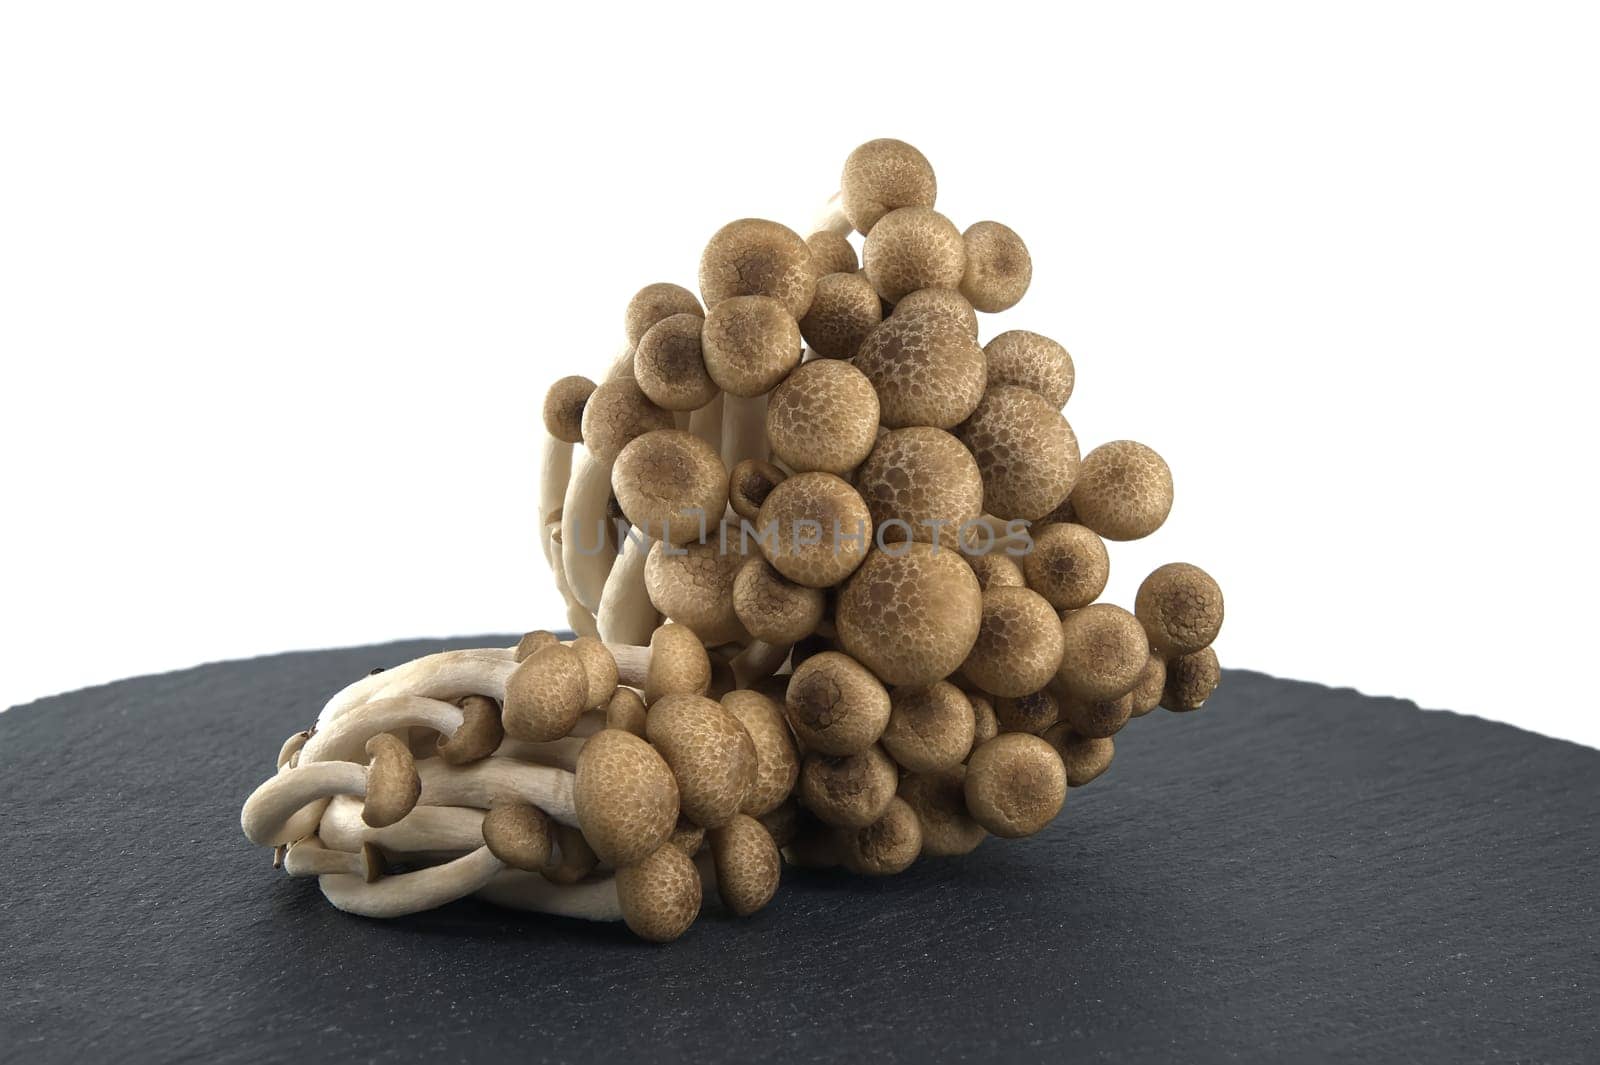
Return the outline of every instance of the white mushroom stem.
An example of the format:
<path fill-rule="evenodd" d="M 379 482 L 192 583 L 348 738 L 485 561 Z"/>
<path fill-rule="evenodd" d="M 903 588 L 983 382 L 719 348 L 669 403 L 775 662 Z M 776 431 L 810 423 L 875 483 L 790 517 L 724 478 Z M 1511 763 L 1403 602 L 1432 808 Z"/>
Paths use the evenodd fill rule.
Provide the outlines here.
<path fill-rule="evenodd" d="M 615 552 L 606 533 L 609 500 L 611 492 L 610 469 L 586 450 L 575 459 L 562 511 L 561 533 L 563 566 L 567 581 L 576 600 L 592 613 L 598 609 L 607 576 L 615 558 Z"/>
<path fill-rule="evenodd" d="M 359 705 L 390 689 L 398 689 L 388 694 L 404 693 L 400 690 L 412 678 L 431 675 L 446 663 L 464 661 L 515 661 L 515 647 L 507 648 L 477 648 L 441 652 L 416 659 L 367 675 L 352 683 L 329 699 L 318 716 L 317 725 L 318 730 L 354 706 Z M 469 689 L 458 694 L 472 694 Z"/>
<path fill-rule="evenodd" d="M 725 467 L 730 470 L 739 462 L 747 458 L 766 460 L 769 450 L 766 431 L 767 396 L 743 397 L 728 395 L 724 402 L 721 453 Z"/>
<path fill-rule="evenodd" d="M 716 397 L 704 406 L 692 412 L 689 431 L 720 452 L 723 427 L 724 394 L 719 392 Z"/>
<path fill-rule="evenodd" d="M 506 867 L 484 846 L 450 862 L 409 872 L 384 877 L 368 884 L 363 877 L 349 874 L 324 875 L 318 880 L 323 893 L 336 908 L 358 915 L 379 918 L 395 917 L 435 908 L 478 891 Z"/>
<path fill-rule="evenodd" d="M 439 759 L 428 759 L 416 764 L 422 787 L 419 804 L 430 806 L 463 806 L 487 809 L 498 802 L 519 801 L 538 807 L 555 820 L 574 827 L 578 826 L 574 794 L 574 774 L 564 769 L 523 763 L 505 757 L 492 757 L 466 766 L 454 767 Z"/>
<path fill-rule="evenodd" d="M 552 883 L 539 874 L 508 869 L 496 875 L 477 892 L 478 897 L 498 905 L 521 910 L 594 921 L 615 921 L 623 919 L 615 879 L 611 877 L 566 885 Z"/>
<path fill-rule="evenodd" d="M 483 846 L 482 824 L 484 810 L 470 807 L 419 805 L 406 817 L 393 825 L 379 828 L 366 825 L 362 817 L 361 803 L 351 798 L 340 796 L 329 801 L 318 827 L 318 833 L 325 847 L 341 851 L 358 852 L 364 843 L 372 843 L 389 852 L 411 854 L 460 854 Z"/>
<path fill-rule="evenodd" d="M 552 564 L 552 570 L 558 592 L 566 603 L 566 617 L 570 628 L 579 635 L 596 636 L 598 631 L 594 615 L 577 601 L 567 581 L 564 566 Z M 547 528 L 547 537 L 551 543 L 550 552 L 553 559 L 561 559 L 563 555 L 561 527 L 558 523 Z"/>
<path fill-rule="evenodd" d="M 349 851 L 327 848 L 315 834 L 288 845 L 282 866 L 288 875 L 296 877 L 319 876 L 330 874 L 344 874 L 366 877 L 366 866 L 359 848 Z M 359 820 L 359 806 L 356 807 Z"/>
<path fill-rule="evenodd" d="M 367 740 L 378 734 L 413 728 L 426 729 L 448 738 L 462 725 L 462 710 L 453 703 L 414 695 L 400 695 L 376 699 L 352 708 L 322 728 L 306 742 L 300 756 L 300 764 L 322 761 L 357 761 L 362 759 Z"/>
<path fill-rule="evenodd" d="M 570 771 L 576 768 L 577 758 L 587 737 L 568 736 L 557 740 L 545 742 L 535 742 L 506 739 L 497 750 L 494 757 L 506 757 L 522 762 L 545 766 L 550 766 Z"/>
<path fill-rule="evenodd" d="M 352 762 L 338 761 L 303 764 L 275 775 L 259 786 L 246 801 L 241 812 L 241 827 L 247 839 L 258 845 L 273 846 L 290 843 L 311 834 L 315 829 L 328 799 L 335 795 L 366 796 L 366 767 Z"/>
<path fill-rule="evenodd" d="M 635 530 L 623 538 L 621 551 L 607 578 L 596 620 L 599 636 L 604 642 L 634 645 L 645 645 L 655 628 L 658 615 L 649 597 L 645 582 L 645 567 L 653 541 Z"/>
<path fill-rule="evenodd" d="M 573 449 L 572 443 L 559 440 L 547 433 L 542 448 L 540 462 L 540 491 L 537 521 L 541 548 L 547 563 L 554 567 L 558 559 L 552 555 L 547 530 L 553 524 L 559 525 L 564 500 L 571 473 Z"/>
<path fill-rule="evenodd" d="M 773 645 L 757 640 L 750 643 L 730 660 L 729 664 L 733 671 L 737 683 L 740 688 L 750 687 L 758 682 L 774 675 L 790 657 L 791 645 Z"/>
<path fill-rule="evenodd" d="M 842 205 L 842 193 L 836 191 L 814 217 L 808 233 L 827 231 L 847 236 L 852 232 L 853 227 L 844 213 Z"/>

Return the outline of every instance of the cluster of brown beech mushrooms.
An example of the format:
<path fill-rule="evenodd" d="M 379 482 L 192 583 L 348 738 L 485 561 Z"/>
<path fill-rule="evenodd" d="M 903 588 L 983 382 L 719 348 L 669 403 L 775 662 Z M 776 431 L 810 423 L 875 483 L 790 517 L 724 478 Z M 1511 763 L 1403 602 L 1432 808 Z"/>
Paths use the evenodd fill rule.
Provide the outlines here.
<path fill-rule="evenodd" d="M 758 911 L 775 895 L 783 862 L 875 875 L 898 874 L 920 857 L 968 854 L 988 836 L 1025 837 L 1052 822 L 1069 794 L 1108 769 L 1119 729 L 1156 708 L 1198 710 L 1221 679 L 1212 643 L 1224 617 L 1219 585 L 1194 564 L 1163 564 L 1142 582 L 1132 612 L 1098 600 L 1108 582 L 1107 542 L 1144 538 L 1162 526 L 1174 499 L 1169 466 L 1149 446 L 1123 439 L 1081 451 L 1062 409 L 1074 390 L 1074 363 L 1061 343 L 1032 331 L 1006 330 L 981 345 L 979 315 L 1012 308 L 1030 286 L 1031 256 L 1017 233 L 995 221 L 960 228 L 936 210 L 934 170 L 912 145 L 886 138 L 861 145 L 846 159 L 839 191 L 807 237 L 776 222 L 741 218 L 715 232 L 699 259 L 699 294 L 671 283 L 648 284 L 626 305 L 625 344 L 598 384 L 580 376 L 557 381 L 544 402 L 540 541 L 577 638 L 532 631 L 515 647 L 444 652 L 371 674 L 332 697 L 312 729 L 289 738 L 275 773 L 243 806 L 243 830 L 294 875 L 315 876 L 335 907 L 378 918 L 408 914 L 469 896 L 527 910 L 625 923 L 642 938 L 678 938 L 700 913 L 704 884 L 737 916 Z"/>

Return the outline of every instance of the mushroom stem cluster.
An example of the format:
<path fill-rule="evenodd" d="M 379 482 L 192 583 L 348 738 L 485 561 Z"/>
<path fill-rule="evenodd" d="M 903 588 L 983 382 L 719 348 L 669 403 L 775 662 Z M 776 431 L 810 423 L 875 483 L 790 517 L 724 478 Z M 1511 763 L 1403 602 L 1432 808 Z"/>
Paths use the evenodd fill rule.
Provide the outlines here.
<path fill-rule="evenodd" d="M 1116 439 L 1085 451 L 1062 410 L 1077 390 L 1076 366 L 1063 344 L 1041 333 L 1011 327 L 985 340 L 982 317 L 1014 308 L 1032 284 L 1032 257 L 1015 230 L 989 219 L 961 228 L 936 209 L 937 183 L 930 162 L 910 144 L 885 138 L 856 147 L 807 236 L 769 219 L 739 218 L 714 232 L 700 255 L 696 290 L 666 281 L 645 285 L 625 306 L 621 349 L 596 375 L 557 380 L 543 401 L 537 541 L 565 604 L 568 639 L 537 629 L 512 646 L 443 652 L 371 673 L 331 696 L 310 728 L 284 743 L 274 772 L 245 802 L 240 823 L 249 841 L 277 849 L 288 875 L 314 877 L 335 907 L 365 916 L 396 917 L 471 896 L 506 906 L 592 920 L 621 920 L 646 940 L 676 939 L 697 919 L 707 885 L 733 915 L 755 914 L 775 896 L 784 862 L 878 876 L 901 872 L 919 858 L 968 854 L 989 837 L 1025 837 L 1053 822 L 1070 794 L 1109 769 L 1121 729 L 1160 706 L 1181 714 L 1200 708 L 1222 678 L 1213 646 L 1224 616 L 1221 588 L 1197 565 L 1170 562 L 1145 577 L 1131 611 L 1102 600 L 1111 568 L 1107 543 L 1144 538 L 1163 526 L 1174 502 L 1169 466 L 1148 444 Z"/>

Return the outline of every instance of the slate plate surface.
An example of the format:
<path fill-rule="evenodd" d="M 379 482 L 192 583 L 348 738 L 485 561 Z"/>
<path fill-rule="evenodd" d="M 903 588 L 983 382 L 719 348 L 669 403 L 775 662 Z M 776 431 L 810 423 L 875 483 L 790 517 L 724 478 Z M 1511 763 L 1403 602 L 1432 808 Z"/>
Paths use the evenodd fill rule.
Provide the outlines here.
<path fill-rule="evenodd" d="M 748 921 L 709 908 L 687 938 L 664 948 L 641 944 L 620 928 L 508 913 L 471 903 L 387 924 L 344 916 L 324 903 L 313 883 L 285 878 L 239 835 L 238 805 L 269 770 L 281 739 L 308 723 L 329 693 L 367 671 L 448 645 L 421 641 L 215 665 L 61 696 L 0 715 L 0 1057 L 17 1062 L 696 1061 L 1596 1061 L 1600 1044 L 1600 753 L 1484 721 L 1238 671 L 1197 715 L 1150 714 L 1125 730 L 1110 774 L 1071 796 L 1060 820 L 1030 841 L 989 841 L 968 858 L 924 861 L 904 876 L 880 881 L 789 871 L 775 904 Z"/>

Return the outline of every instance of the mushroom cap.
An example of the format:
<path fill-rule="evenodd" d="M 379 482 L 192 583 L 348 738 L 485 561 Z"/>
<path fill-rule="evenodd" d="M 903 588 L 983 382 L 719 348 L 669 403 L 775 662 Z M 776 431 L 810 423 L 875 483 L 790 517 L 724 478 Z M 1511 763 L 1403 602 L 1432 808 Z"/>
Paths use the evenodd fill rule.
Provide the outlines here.
<path fill-rule="evenodd" d="M 967 560 L 979 582 L 980 588 L 986 591 L 992 587 L 1027 587 L 1022 567 L 1012 556 L 1000 550 L 994 550 L 985 554 L 967 555 Z"/>
<path fill-rule="evenodd" d="M 582 422 L 586 405 L 597 387 L 594 381 L 582 376 L 567 376 L 556 381 L 547 392 L 543 404 L 542 415 L 545 426 L 550 435 L 563 442 L 576 444 L 582 442 Z"/>
<path fill-rule="evenodd" d="M 837 359 L 820 359 L 798 366 L 769 396 L 766 423 L 767 438 L 775 457 L 796 472 L 823 471 L 847 478 L 873 449 L 878 429 L 879 401 L 871 382 L 854 365 Z"/>
<path fill-rule="evenodd" d="M 634 377 L 639 387 L 652 402 L 666 410 L 677 411 L 695 410 L 712 401 L 719 392 L 707 369 L 702 351 L 703 316 L 696 314 L 675 314 L 663 319 L 651 327 L 638 342 L 634 355 Z"/>
<path fill-rule="evenodd" d="M 748 398 L 764 394 L 781 382 L 802 359 L 802 339 L 797 322 L 779 301 L 765 296 L 735 296 L 716 305 L 705 320 L 702 331 L 702 350 L 707 371 L 715 384 L 731 395 Z"/>
<path fill-rule="evenodd" d="M 674 694 L 704 694 L 711 684 L 712 668 L 706 649 L 694 632 L 683 625 L 670 623 L 659 626 L 652 634 L 649 644 L 650 652 L 644 695 L 647 706 L 662 697 Z"/>
<path fill-rule="evenodd" d="M 968 697 L 973 707 L 974 715 L 974 749 L 999 734 L 1000 730 L 999 722 L 992 703 L 987 697 L 980 694 L 968 693 Z"/>
<path fill-rule="evenodd" d="M 898 785 L 898 774 L 894 764 L 881 748 L 874 745 L 856 754 L 840 756 L 811 753 L 803 759 L 800 776 L 800 796 L 804 805 L 826 824 L 844 828 L 862 828 L 879 819 L 887 809 Z"/>
<path fill-rule="evenodd" d="M 971 703 L 962 691 L 947 681 L 939 681 L 927 686 L 897 686 L 891 694 L 891 714 L 881 740 L 882 746 L 899 765 L 909 771 L 919 773 L 933 772 L 959 765 L 972 750 L 975 721 Z"/>
<path fill-rule="evenodd" d="M 713 311 L 727 299 L 748 296 L 763 296 L 779 301 L 792 319 L 804 317 L 812 301 L 818 276 L 809 245 L 798 235 L 778 222 L 748 218 L 726 224 L 713 235 L 702 253 L 699 269 L 699 285 L 707 307 Z"/>
<path fill-rule="evenodd" d="M 976 312 L 970 302 L 958 291 L 952 288 L 924 288 L 909 293 L 894 305 L 893 315 L 900 316 L 923 314 L 941 314 L 954 318 L 960 322 L 974 341 L 978 340 L 980 327 Z"/>
<path fill-rule="evenodd" d="M 961 442 L 945 430 L 922 426 L 885 431 L 857 470 L 855 484 L 870 512 L 874 527 L 885 543 L 897 543 L 908 539 L 951 547 L 959 544 L 962 528 L 983 514 L 983 482 L 976 462 Z"/>
<path fill-rule="evenodd" d="M 1192 653 L 1210 645 L 1219 633 L 1224 614 L 1223 596 L 1217 582 L 1201 568 L 1187 563 L 1169 563 L 1154 570 L 1140 585 L 1135 599 L 1135 614 L 1144 627 L 1153 649 L 1164 656 L 1175 656 Z"/>
<path fill-rule="evenodd" d="M 520 662 L 545 647 L 561 642 L 558 637 L 546 630 L 535 630 L 526 633 L 520 638 L 514 654 L 515 661 Z"/>
<path fill-rule="evenodd" d="M 573 793 L 577 819 L 585 840 L 600 859 L 619 868 L 637 862 L 666 843 L 678 822 L 681 791 L 667 762 L 650 743 L 630 733 L 607 728 L 586 739 L 577 757 Z"/>
<path fill-rule="evenodd" d="M 829 650 L 812 655 L 794 667 L 785 695 L 785 718 L 806 751 L 838 756 L 858 754 L 870 748 L 882 735 L 891 715 L 891 698 L 876 675 L 847 654 Z"/>
<path fill-rule="evenodd" d="M 366 742 L 365 749 L 369 759 L 367 767 L 365 793 L 362 817 L 366 825 L 376 828 L 386 827 L 400 821 L 414 809 L 420 796 L 421 783 L 413 755 L 406 743 L 390 733 L 378 733 Z"/>
<path fill-rule="evenodd" d="M 886 213 L 897 208 L 913 206 L 932 207 L 936 201 L 937 184 L 931 164 L 922 153 L 908 143 L 893 139 L 883 138 L 869 141 L 855 148 L 846 159 L 840 181 L 841 205 L 846 218 L 859 233 L 867 234 Z"/>
<path fill-rule="evenodd" d="M 570 646 L 578 654 L 587 679 L 587 693 L 584 710 L 596 709 L 606 705 L 617 688 L 619 680 L 619 669 L 612 651 L 600 640 L 591 636 L 582 636 L 574 639 Z"/>
<path fill-rule="evenodd" d="M 1178 657 L 1166 662 L 1166 681 L 1161 706 L 1173 712 L 1186 712 L 1200 709 L 1221 681 L 1220 665 L 1214 649 L 1208 646 L 1196 652 Z"/>
<path fill-rule="evenodd" d="M 646 396 L 632 376 L 606 380 L 596 388 L 583 409 L 582 422 L 582 439 L 584 445 L 595 459 L 605 465 L 611 465 L 630 441 L 653 430 L 671 429 L 675 424 L 672 413 L 656 405 Z"/>
<path fill-rule="evenodd" d="M 838 273 L 855 273 L 860 267 L 855 249 L 845 234 L 827 230 L 819 230 L 806 237 L 805 241 L 812 254 L 813 266 L 819 278 Z"/>
<path fill-rule="evenodd" d="M 707 830 L 680 816 L 669 842 L 692 858 L 703 849 Z"/>
<path fill-rule="evenodd" d="M 1054 693 L 1046 688 L 1019 696 L 997 698 L 993 706 L 998 732 L 1040 735 L 1057 722 L 1060 715 L 1060 702 Z"/>
<path fill-rule="evenodd" d="M 1000 587 L 987 588 L 982 595 L 982 614 L 978 637 L 962 668 L 963 674 L 982 689 L 995 695 L 1013 697 L 1025 695 L 1043 688 L 1055 674 L 1060 664 L 1063 648 L 1062 635 L 1056 612 L 1044 597 L 1026 588 Z"/>
<path fill-rule="evenodd" d="M 979 310 L 990 313 L 1003 311 L 1018 303 L 1028 289 L 1032 274 L 1031 258 L 1022 239 L 1010 228 L 998 222 L 980 221 L 969 227 L 963 235 L 965 251 L 965 268 L 959 283 L 961 293 Z"/>
<path fill-rule="evenodd" d="M 483 818 L 482 832 L 485 843 L 496 858 L 511 868 L 528 871 L 538 871 L 546 865 L 552 855 L 552 836 L 549 818 L 543 811 L 530 804 L 519 802 L 501 802 L 493 805 Z"/>
<path fill-rule="evenodd" d="M 645 732 L 646 707 L 641 695 L 632 688 L 618 687 L 607 704 L 605 714 L 605 728 L 621 730 L 642 738 Z"/>
<path fill-rule="evenodd" d="M 1133 700 L 1131 691 L 1117 697 L 1106 699 L 1085 699 L 1069 696 L 1059 702 L 1060 719 L 1079 735 L 1092 738 L 1103 738 L 1115 735 L 1132 716 Z"/>
<path fill-rule="evenodd" d="M 625 330 L 630 346 L 637 346 L 647 331 L 663 319 L 679 314 L 690 314 L 703 318 L 704 311 L 695 295 L 686 288 L 672 283 L 659 282 L 644 286 L 629 300 L 625 315 Z"/>
<path fill-rule="evenodd" d="M 990 385 L 1004 384 L 1027 388 L 1040 393 L 1056 410 L 1064 407 L 1070 398 L 1075 384 L 1075 366 L 1065 347 L 1042 334 L 1025 330 L 1010 330 L 997 335 L 984 346 Z"/>
<path fill-rule="evenodd" d="M 1063 761 L 1069 788 L 1080 787 L 1092 781 L 1108 769 L 1114 757 L 1114 740 L 1110 737 L 1086 737 L 1074 733 L 1068 723 L 1062 722 L 1048 729 L 1043 738 L 1053 746 Z"/>
<path fill-rule="evenodd" d="M 870 281 L 859 272 L 825 274 L 818 282 L 814 299 L 806 315 L 798 323 L 802 337 L 817 354 L 829 358 L 847 359 L 853 357 L 866 337 L 883 319 L 882 303 Z"/>
<path fill-rule="evenodd" d="M 732 593 L 733 606 L 737 619 L 754 638 L 776 646 L 792 644 L 812 633 L 822 619 L 826 603 L 822 590 L 789 581 L 763 558 L 752 558 L 743 562 L 734 579 Z"/>
<path fill-rule="evenodd" d="M 863 262 L 866 275 L 880 296 L 895 304 L 914 291 L 927 288 L 956 288 L 961 285 L 966 264 L 966 253 L 961 233 L 948 218 L 928 207 L 903 207 L 890 212 L 878 220 L 864 242 Z"/>
<path fill-rule="evenodd" d="M 650 548 L 645 565 L 645 584 L 652 605 L 664 616 L 691 629 L 704 645 L 711 646 L 742 641 L 747 633 L 735 612 L 733 591 L 735 578 L 745 561 L 744 541 L 737 527 L 725 525 L 720 529 L 712 531 L 705 542 L 693 542 L 676 549 L 658 541 Z"/>
<path fill-rule="evenodd" d="M 950 430 L 971 415 L 982 399 L 986 382 L 986 362 L 983 351 L 959 322 L 946 315 L 921 314 L 891 317 L 872 330 L 861 344 L 854 361 L 878 392 L 881 423 L 890 428 L 924 425 Z"/>
<path fill-rule="evenodd" d="M 559 822 L 552 822 L 552 832 L 558 860 L 541 868 L 540 873 L 544 879 L 554 884 L 567 885 L 578 883 L 588 876 L 598 865 L 599 859 L 579 829 Z"/>
<path fill-rule="evenodd" d="M 669 428 L 649 431 L 628 444 L 617 457 L 612 473 L 613 492 L 629 522 L 649 536 L 677 545 L 699 539 L 702 529 L 713 529 L 721 521 L 727 504 L 728 476 L 717 449 L 688 431 Z"/>
<path fill-rule="evenodd" d="M 543 648 L 518 664 L 507 680 L 502 718 L 506 734 L 515 739 L 532 742 L 549 742 L 568 735 L 585 709 L 589 695 L 589 680 L 579 653 L 567 645 L 557 644 Z"/>
<path fill-rule="evenodd" d="M 1067 783 L 1064 765 L 1053 747 L 1040 737 L 1024 733 L 1003 733 L 975 750 L 968 763 L 963 789 L 971 817 L 996 837 L 1015 838 L 1033 834 L 1049 824 L 1060 811 L 1066 795 Z"/>
<path fill-rule="evenodd" d="M 740 812 L 759 818 L 778 808 L 792 792 L 799 775 L 799 756 L 785 720 L 783 709 L 773 699 L 753 690 L 737 690 L 726 693 L 721 700 L 722 707 L 743 726 L 755 749 L 756 764 L 754 781 Z"/>
<path fill-rule="evenodd" d="M 678 781 L 682 813 L 687 819 L 710 830 L 726 823 L 741 809 L 756 781 L 757 755 L 753 741 L 740 722 L 715 701 L 700 695 L 676 694 L 662 697 L 650 706 L 646 721 L 646 736 L 666 761 Z"/>
<path fill-rule="evenodd" d="M 1114 700 L 1130 691 L 1144 669 L 1149 655 L 1148 639 L 1134 615 L 1111 604 L 1097 603 L 1068 613 L 1062 621 L 1063 656 L 1056 680 L 1065 692 L 1085 700 Z"/>
<path fill-rule="evenodd" d="M 760 823 L 750 816 L 738 814 L 725 824 L 708 832 L 716 874 L 718 893 L 724 904 L 738 917 L 749 916 L 764 907 L 776 893 L 780 879 L 782 859 L 774 840 Z"/>
<path fill-rule="evenodd" d="M 893 796 L 882 816 L 868 826 L 846 833 L 843 838 L 842 856 L 846 867 L 857 874 L 880 876 L 895 875 L 910 867 L 922 852 L 923 836 L 919 817 L 913 808 L 899 796 Z"/>
<path fill-rule="evenodd" d="M 498 748 L 504 737 L 500 706 L 495 700 L 480 695 L 468 695 L 456 702 L 462 711 L 462 724 L 449 736 L 439 736 L 436 745 L 436 752 L 442 760 L 452 765 L 465 765 L 488 757 Z"/>
<path fill-rule="evenodd" d="M 1064 416 L 1037 392 L 1016 386 L 998 385 L 990 387 L 968 420 L 955 432 L 974 456 L 983 478 L 985 510 L 999 518 L 1035 520 L 1049 513 L 1070 495 L 1078 475 L 1080 460 L 1077 438 Z"/>
<path fill-rule="evenodd" d="M 684 934 L 699 914 L 702 892 L 699 875 L 692 859 L 670 843 L 664 843 L 652 853 L 635 864 L 619 868 L 615 876 L 619 904 L 626 926 L 641 938 L 654 942 L 670 942 Z"/>
<path fill-rule="evenodd" d="M 1101 445 L 1084 456 L 1078 478 L 1071 494 L 1071 502 L 1078 521 L 1106 539 L 1117 541 L 1135 540 L 1150 535 L 1164 523 L 1173 503 L 1173 484 L 1170 470 L 1164 460 L 1152 449 L 1135 441 L 1121 440 Z"/>
<path fill-rule="evenodd" d="M 815 471 L 792 475 L 772 489 L 758 514 L 757 525 L 761 549 L 773 566 L 788 579 L 810 587 L 829 587 L 849 576 L 866 556 L 872 539 L 871 513 L 855 489 L 847 482 L 832 474 Z"/>
<path fill-rule="evenodd" d="M 1165 690 L 1167 670 L 1164 660 L 1153 651 L 1130 693 L 1132 701 L 1132 717 L 1140 717 L 1156 709 L 1161 703 Z"/>
<path fill-rule="evenodd" d="M 921 828 L 922 852 L 930 856 L 951 856 L 967 854 L 976 848 L 988 834 L 968 813 L 964 793 L 965 765 L 958 765 L 947 770 L 923 774 L 913 773 L 902 776 L 897 793 L 916 814 Z"/>
<path fill-rule="evenodd" d="M 835 622 L 843 649 L 887 683 L 928 685 L 946 677 L 960 666 L 975 644 L 981 617 L 981 593 L 971 569 L 957 552 L 917 543 L 906 543 L 872 551 L 839 595 Z"/>
<path fill-rule="evenodd" d="M 758 519 L 760 508 L 774 487 L 786 478 L 785 472 L 763 459 L 747 458 L 738 462 L 730 472 L 728 485 L 729 503 L 740 518 L 753 523 Z"/>
<path fill-rule="evenodd" d="M 1093 603 L 1104 591 L 1109 575 L 1109 556 L 1105 544 L 1093 531 L 1082 525 L 1062 523 L 1037 526 L 1030 532 L 1034 547 L 1023 559 L 1022 566 L 1028 587 L 1041 595 L 1057 610 L 1075 610 Z"/>

